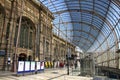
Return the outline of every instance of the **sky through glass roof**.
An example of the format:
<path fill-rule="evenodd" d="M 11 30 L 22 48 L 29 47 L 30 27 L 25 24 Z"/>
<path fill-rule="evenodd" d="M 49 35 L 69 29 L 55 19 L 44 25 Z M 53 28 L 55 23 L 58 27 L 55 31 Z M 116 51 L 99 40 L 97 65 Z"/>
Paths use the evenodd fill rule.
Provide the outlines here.
<path fill-rule="evenodd" d="M 60 29 L 58 30 L 53 30 L 54 33 L 56 33 L 55 31 L 60 31 L 57 33 L 61 34 L 60 37 L 66 39 L 66 36 L 67 36 L 67 40 L 72 43 L 81 48 L 84 52 L 91 51 L 98 51 L 101 49 L 97 49 L 100 48 L 103 50 L 102 48 L 105 48 L 101 45 L 106 43 L 106 45 L 111 46 L 109 45 L 108 44 L 110 35 L 114 35 L 112 37 L 114 38 L 112 43 L 110 44 L 114 44 L 115 42 L 118 38 L 116 34 L 116 31 L 112 30 L 112 29 L 116 27 L 119 22 L 120 24 L 120 5 L 117 4 L 120 3 L 120 1 L 112 0 L 38 0 L 40 1 L 54 14 L 55 18 L 53 22 L 54 24 L 54 29 Z M 107 34 L 109 35 L 106 35 L 107 31 L 108 32 L 111 32 Z M 115 19 L 114 21 L 111 19 Z M 66 35 L 61 35 L 64 34 L 66 34 Z M 113 24 L 115 25 L 112 25 Z M 104 31 L 101 31 L 102 30 Z"/>

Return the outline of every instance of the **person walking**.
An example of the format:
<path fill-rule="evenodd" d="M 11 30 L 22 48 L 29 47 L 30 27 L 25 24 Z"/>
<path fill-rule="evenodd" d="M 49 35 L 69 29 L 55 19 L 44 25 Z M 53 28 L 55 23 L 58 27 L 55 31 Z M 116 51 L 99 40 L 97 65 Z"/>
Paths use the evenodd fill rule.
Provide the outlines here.
<path fill-rule="evenodd" d="M 77 67 L 77 62 L 76 60 L 74 64 L 76 70 Z"/>

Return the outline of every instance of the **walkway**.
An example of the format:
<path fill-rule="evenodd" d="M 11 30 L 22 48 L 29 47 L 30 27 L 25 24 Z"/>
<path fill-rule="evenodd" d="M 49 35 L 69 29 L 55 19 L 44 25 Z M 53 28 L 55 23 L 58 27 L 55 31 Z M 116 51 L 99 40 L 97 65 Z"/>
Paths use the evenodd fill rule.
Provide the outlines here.
<path fill-rule="evenodd" d="M 67 72 L 66 71 L 68 70 L 64 69 L 54 69 L 50 70 L 45 70 L 45 72 L 32 75 L 18 76 L 6 76 L 0 77 L 0 80 L 92 80 L 92 78 L 88 77 L 82 77 L 78 76 L 66 75 Z"/>

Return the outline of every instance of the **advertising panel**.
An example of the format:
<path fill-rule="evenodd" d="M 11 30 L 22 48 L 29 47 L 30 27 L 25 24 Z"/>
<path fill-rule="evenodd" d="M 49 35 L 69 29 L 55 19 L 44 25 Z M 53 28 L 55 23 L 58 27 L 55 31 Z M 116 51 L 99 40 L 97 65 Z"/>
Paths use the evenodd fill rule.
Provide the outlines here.
<path fill-rule="evenodd" d="M 37 62 L 37 70 L 40 70 L 40 62 Z"/>
<path fill-rule="evenodd" d="M 25 71 L 30 71 L 30 61 L 25 61 Z"/>
<path fill-rule="evenodd" d="M 44 62 L 41 62 L 41 70 L 45 69 L 44 68 Z"/>
<path fill-rule="evenodd" d="M 35 71 L 35 61 L 31 61 L 31 71 Z"/>
<path fill-rule="evenodd" d="M 18 64 L 18 74 L 20 72 L 24 72 L 24 61 L 19 61 Z"/>

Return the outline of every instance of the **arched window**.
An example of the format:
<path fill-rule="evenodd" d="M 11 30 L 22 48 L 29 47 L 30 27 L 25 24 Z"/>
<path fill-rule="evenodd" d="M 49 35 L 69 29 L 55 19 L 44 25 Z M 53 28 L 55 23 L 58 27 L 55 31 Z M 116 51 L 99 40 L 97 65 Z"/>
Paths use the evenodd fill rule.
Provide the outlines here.
<path fill-rule="evenodd" d="M 32 49 L 33 48 L 35 37 L 34 39 L 35 35 L 35 27 L 32 21 L 29 19 L 25 17 L 22 17 L 21 26 L 20 32 L 19 43 L 19 47 L 23 48 Z M 15 39 L 15 46 L 16 44 L 17 37 L 18 31 L 18 26 L 16 26 L 16 31 L 14 41 Z M 19 23 L 19 19 L 18 17 L 17 23 Z"/>

